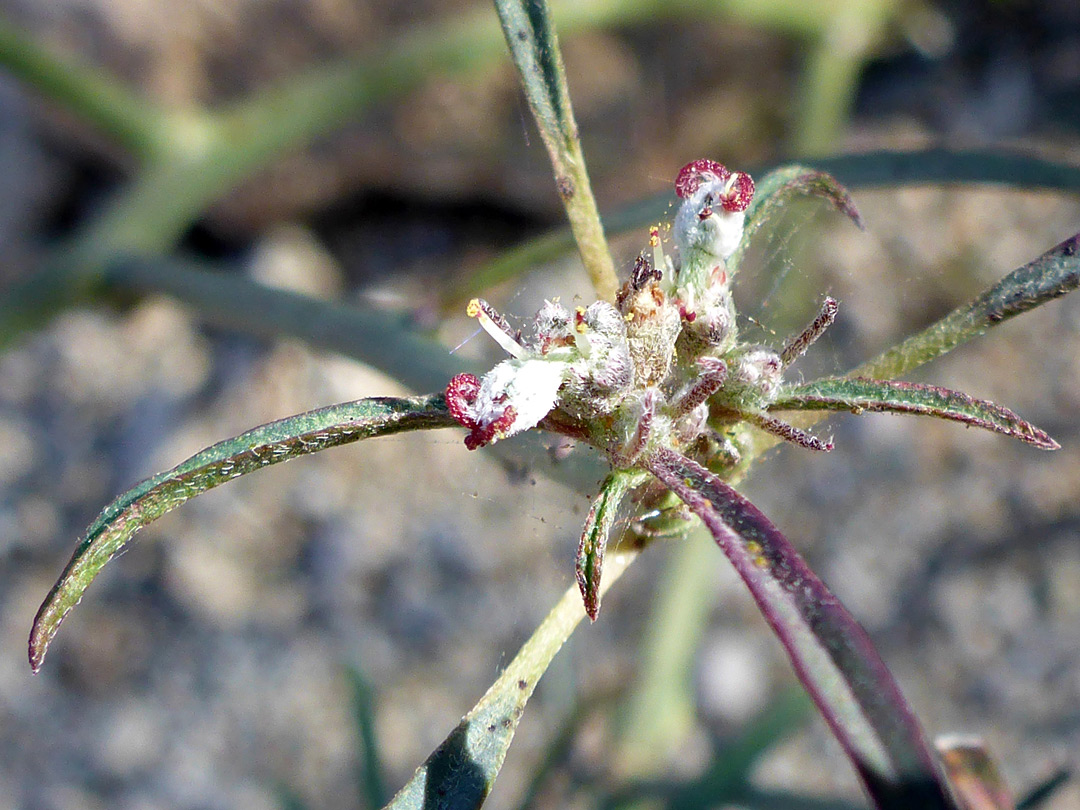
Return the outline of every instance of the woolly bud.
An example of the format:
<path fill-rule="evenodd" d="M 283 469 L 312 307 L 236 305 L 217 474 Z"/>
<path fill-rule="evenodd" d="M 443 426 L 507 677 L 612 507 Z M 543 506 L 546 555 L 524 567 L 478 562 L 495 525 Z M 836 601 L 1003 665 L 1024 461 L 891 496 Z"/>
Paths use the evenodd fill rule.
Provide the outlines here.
<path fill-rule="evenodd" d="M 469 449 L 475 449 L 531 428 L 547 415 L 555 405 L 557 395 L 567 366 L 563 363 L 539 359 L 510 359 L 498 364 L 480 380 L 470 374 L 459 374 L 451 380 L 446 392 L 447 405 L 452 417 L 471 431 L 464 442 Z"/>

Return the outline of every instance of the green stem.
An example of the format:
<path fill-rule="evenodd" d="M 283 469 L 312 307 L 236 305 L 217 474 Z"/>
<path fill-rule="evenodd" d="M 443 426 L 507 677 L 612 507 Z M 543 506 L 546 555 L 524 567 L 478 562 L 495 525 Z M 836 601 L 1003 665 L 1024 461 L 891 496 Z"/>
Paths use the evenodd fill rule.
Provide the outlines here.
<path fill-rule="evenodd" d="M 168 114 L 96 69 L 64 59 L 38 43 L 33 36 L 0 17 L 0 64 L 13 75 L 114 139 L 123 147 L 147 162 L 162 156 L 172 144 L 169 137 L 171 123 Z"/>
<path fill-rule="evenodd" d="M 802 78 L 802 91 L 800 95 L 800 119 L 794 127 L 792 153 L 802 156 L 820 155 L 834 148 L 848 119 L 862 68 L 868 58 L 880 45 L 886 27 L 897 15 L 898 3 L 894 0 L 857 0 L 842 4 L 814 42 Z"/>
<path fill-rule="evenodd" d="M 700 527 L 672 549 L 652 606 L 641 647 L 639 669 L 629 697 L 621 726 L 616 754 L 616 766 L 622 774 L 640 778 L 662 773 L 693 726 L 696 712 L 692 678 L 693 664 L 712 605 L 717 563 L 715 548 L 705 540 Z"/>
<path fill-rule="evenodd" d="M 614 303 L 618 282 L 591 187 L 569 94 L 566 76 L 557 37 L 546 0 L 494 0 L 504 33 L 542 139 L 548 152 L 555 174 L 556 187 L 565 207 L 584 266 L 598 296 Z"/>
<path fill-rule="evenodd" d="M 443 743 L 416 772 L 390 803 L 386 809 L 444 807 L 478 808 L 490 792 L 527 702 L 552 659 L 585 616 L 578 591 L 575 585 L 567 591 L 487 692 Z M 637 551 L 619 551 L 610 556 L 603 588 L 608 588 L 617 580 L 636 557 Z"/>

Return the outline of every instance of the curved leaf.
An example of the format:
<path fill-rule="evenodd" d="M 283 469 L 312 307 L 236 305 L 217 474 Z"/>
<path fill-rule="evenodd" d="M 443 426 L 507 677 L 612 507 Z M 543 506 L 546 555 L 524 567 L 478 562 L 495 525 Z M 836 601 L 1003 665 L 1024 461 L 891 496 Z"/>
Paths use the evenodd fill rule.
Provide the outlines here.
<path fill-rule="evenodd" d="M 619 507 L 629 490 L 646 479 L 646 475 L 638 471 L 619 470 L 611 473 L 603 483 L 601 491 L 594 501 L 586 518 L 579 543 L 576 560 L 576 577 L 583 600 L 586 612 L 592 621 L 596 620 L 600 606 L 600 589 L 602 568 L 610 531 L 614 523 Z"/>
<path fill-rule="evenodd" d="M 1010 273 L 992 287 L 968 303 L 954 310 L 943 318 L 855 369 L 849 376 L 884 377 L 898 376 L 933 359 L 982 334 L 1002 322 L 1064 295 L 1080 287 L 1080 232 L 1035 259 Z"/>
<path fill-rule="evenodd" d="M 910 382 L 874 380 L 859 378 L 824 378 L 790 388 L 770 406 L 770 410 L 850 411 L 858 414 L 866 411 L 902 413 L 932 416 L 990 430 L 1047 450 L 1059 449 L 1060 445 L 1044 432 L 1008 409 L 985 400 L 975 399 L 964 393 L 940 387 Z"/>
<path fill-rule="evenodd" d="M 778 168 L 767 174 L 758 182 L 754 196 L 746 213 L 743 238 L 734 254 L 728 259 L 727 268 L 732 275 L 736 272 L 753 238 L 761 228 L 770 222 L 793 198 L 805 196 L 819 197 L 850 218 L 860 229 L 864 229 L 864 223 L 850 194 L 834 177 L 824 171 L 795 164 Z"/>
<path fill-rule="evenodd" d="M 481 807 L 491 791 L 528 700 L 554 656 L 584 617 L 579 590 L 574 586 L 567 590 L 556 605 L 487 692 L 444 741 L 417 770 L 387 806 L 385 810 L 467 810 Z M 618 579 L 637 555 L 637 550 L 627 550 L 610 556 L 604 591 Z"/>
<path fill-rule="evenodd" d="M 869 795 L 879 807 L 891 810 L 957 808 L 941 778 L 935 754 L 896 684 L 863 629 L 796 552 L 793 546 L 755 506 L 707 469 L 671 450 L 661 450 L 648 462 L 648 469 L 686 503 L 702 520 L 747 585 L 762 612 L 785 647 L 799 677 L 853 763 Z"/>
<path fill-rule="evenodd" d="M 118 497 L 103 510 L 80 541 L 73 556 L 36 615 L 29 642 L 29 659 L 33 671 L 39 671 L 48 647 L 65 615 L 73 608 L 101 569 L 140 529 L 195 496 L 232 479 L 295 457 L 368 438 L 415 430 L 458 426 L 448 413 L 442 394 L 413 398 L 372 398 L 331 406 L 274 421 L 207 448 L 171 470 L 149 478 Z"/>

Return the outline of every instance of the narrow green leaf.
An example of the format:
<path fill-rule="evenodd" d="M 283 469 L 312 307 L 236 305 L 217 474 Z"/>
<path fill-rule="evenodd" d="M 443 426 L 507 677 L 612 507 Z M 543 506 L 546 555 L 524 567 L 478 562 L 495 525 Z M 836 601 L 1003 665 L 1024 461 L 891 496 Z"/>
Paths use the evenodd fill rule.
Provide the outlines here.
<path fill-rule="evenodd" d="M 803 688 L 787 687 L 772 699 L 766 707 L 746 723 L 736 735 L 714 740 L 711 758 L 699 776 L 688 781 L 683 778 L 657 778 L 647 772 L 632 771 L 628 783 L 617 788 L 602 805 L 609 810 L 662 807 L 666 810 L 697 810 L 708 807 L 744 806 L 758 808 L 757 802 L 745 800 L 753 789 L 751 776 L 754 766 L 768 751 L 803 725 L 815 709 Z M 838 810 L 830 804 L 821 803 L 820 809 Z M 792 810 L 798 804 L 784 805 L 785 810 Z"/>
<path fill-rule="evenodd" d="M 757 182 L 754 196 L 746 213 L 743 238 L 735 253 L 728 260 L 728 271 L 733 274 L 737 271 L 750 243 L 758 232 L 771 221 L 795 198 L 809 196 L 821 198 L 830 204 L 833 208 L 849 217 L 860 229 L 864 228 L 864 223 L 850 194 L 835 178 L 823 171 L 799 165 L 789 165 L 772 170 Z"/>
<path fill-rule="evenodd" d="M 584 617 L 578 589 L 573 587 L 567 591 L 484 696 L 417 771 L 387 806 L 386 810 L 464 810 L 481 807 L 491 791 L 528 700 L 554 656 Z M 618 579 L 637 555 L 637 551 L 620 551 L 609 559 L 604 591 Z"/>
<path fill-rule="evenodd" d="M 753 766 L 777 743 L 788 737 L 808 720 L 814 708 L 803 689 L 792 686 L 775 696 L 767 706 L 748 722 L 741 733 L 715 751 L 711 761 L 701 775 L 677 794 L 668 805 L 668 810 L 688 810 L 715 805 L 726 799 L 737 803 L 740 793 L 750 784 Z"/>
<path fill-rule="evenodd" d="M 1062 787 L 1070 782 L 1074 776 L 1071 767 L 1065 766 L 1059 768 L 1034 786 L 1016 802 L 1016 810 L 1036 810 L 1041 807 Z"/>
<path fill-rule="evenodd" d="M 956 183 L 995 184 L 1015 189 L 1049 189 L 1074 193 L 1080 192 L 1080 166 L 1025 153 L 996 150 L 957 150 L 941 148 L 932 148 L 922 150 L 900 151 L 879 151 L 826 157 L 814 160 L 815 166 L 834 175 L 848 188 L 864 188 Z"/>
<path fill-rule="evenodd" d="M 802 559 L 792 545 L 754 505 L 708 470 L 675 452 L 660 450 L 647 464 L 650 471 L 700 517 L 739 574 L 788 653 L 796 673 L 851 760 L 869 795 L 881 810 L 956 809 L 939 772 L 936 756 L 895 682 L 863 629 Z"/>
<path fill-rule="evenodd" d="M 612 471 L 603 484 L 601 491 L 594 501 L 586 518 L 579 543 L 576 560 L 576 577 L 583 599 L 586 613 L 592 621 L 596 620 L 600 607 L 600 585 L 604 557 L 609 535 L 620 505 L 630 489 L 644 481 L 646 475 L 638 471 L 622 471 Z"/>
<path fill-rule="evenodd" d="M 566 771 L 566 767 L 575 751 L 575 741 L 584 726 L 599 714 L 610 708 L 610 697 L 605 694 L 578 694 L 553 734 L 546 743 L 544 753 L 529 775 L 529 781 L 515 810 L 533 810 L 538 807 L 549 807 L 550 803 L 542 795 L 552 778 Z"/>
<path fill-rule="evenodd" d="M 990 328 L 1080 287 L 1080 234 L 1076 234 L 1027 264 L 1013 271 L 984 293 L 920 332 L 910 337 L 854 370 L 850 376 L 869 377 L 892 377 L 901 375 L 942 355 L 965 342 L 986 333 Z"/>
<path fill-rule="evenodd" d="M 591 187 L 573 113 L 560 48 L 546 0 L 494 0 L 508 45 L 554 170 L 557 190 L 564 204 L 586 270 L 599 297 L 613 302 L 618 282 Z"/>
<path fill-rule="evenodd" d="M 936 386 L 908 382 L 875 380 L 859 378 L 824 378 L 790 388 L 770 406 L 770 410 L 849 411 L 858 414 L 865 412 L 889 412 L 931 416 L 985 429 L 1005 435 L 1046 450 L 1059 449 L 1060 445 L 1044 432 L 1008 409 L 988 401 L 973 398 L 964 393 Z"/>
<path fill-rule="evenodd" d="M 174 468 L 147 479 L 111 502 L 89 527 L 71 559 L 36 616 L 28 644 L 31 669 L 38 672 L 51 641 L 67 613 L 76 605 L 89 585 L 104 566 L 137 531 L 193 497 L 230 480 L 280 462 L 363 439 L 409 431 L 456 426 L 441 395 L 412 398 L 371 398 L 327 407 L 268 423 L 205 449 Z"/>
<path fill-rule="evenodd" d="M 375 719 L 375 690 L 365 675 L 357 665 L 349 664 L 343 669 L 351 694 L 350 702 L 359 751 L 359 761 L 356 771 L 361 795 L 366 799 L 365 805 L 372 810 L 384 806 L 387 796 L 382 771 Z"/>

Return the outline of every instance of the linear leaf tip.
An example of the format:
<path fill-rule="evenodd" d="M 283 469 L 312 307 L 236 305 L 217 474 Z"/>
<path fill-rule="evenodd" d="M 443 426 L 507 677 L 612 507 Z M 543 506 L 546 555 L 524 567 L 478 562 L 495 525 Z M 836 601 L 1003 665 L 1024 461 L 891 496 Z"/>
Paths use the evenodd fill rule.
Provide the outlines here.
<path fill-rule="evenodd" d="M 280 419 L 258 427 L 204 449 L 172 469 L 140 482 L 107 505 L 87 530 L 57 582 L 46 597 L 33 622 L 28 644 L 28 658 L 32 671 L 39 672 L 48 649 L 66 615 L 76 606 L 101 569 L 130 542 L 139 530 L 195 496 L 235 478 L 290 459 L 368 438 L 417 430 L 456 426 L 442 394 L 408 398 L 377 397 L 334 405 Z"/>

